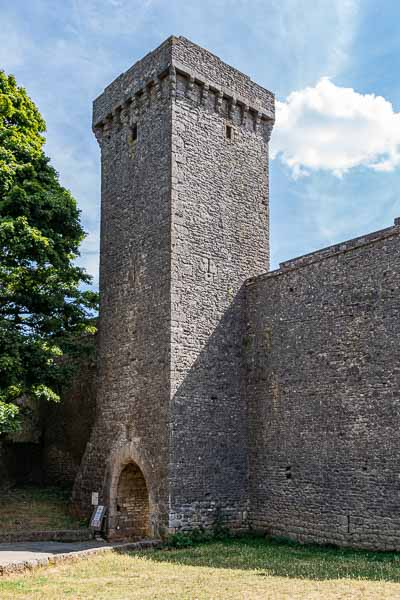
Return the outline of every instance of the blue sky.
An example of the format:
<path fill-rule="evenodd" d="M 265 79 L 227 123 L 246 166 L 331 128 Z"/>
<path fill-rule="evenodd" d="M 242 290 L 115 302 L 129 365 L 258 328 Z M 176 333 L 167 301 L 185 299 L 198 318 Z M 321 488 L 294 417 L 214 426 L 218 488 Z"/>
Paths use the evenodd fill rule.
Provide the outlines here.
<path fill-rule="evenodd" d="M 391 224 L 394 217 L 400 215 L 400 81 L 398 63 L 400 52 L 400 3 L 394 0 L 256 0 L 252 1 L 238 0 L 78 0 L 0 0 L 0 68 L 15 75 L 38 105 L 47 123 L 47 152 L 59 172 L 62 183 L 73 192 L 82 211 L 82 220 L 89 234 L 83 246 L 81 261 L 97 279 L 99 206 L 100 195 L 99 150 L 91 132 L 91 102 L 108 83 L 171 34 L 182 35 L 207 48 L 276 94 L 278 111 L 277 123 L 271 141 L 274 158 L 271 162 L 271 248 L 272 268 L 281 261 Z"/>

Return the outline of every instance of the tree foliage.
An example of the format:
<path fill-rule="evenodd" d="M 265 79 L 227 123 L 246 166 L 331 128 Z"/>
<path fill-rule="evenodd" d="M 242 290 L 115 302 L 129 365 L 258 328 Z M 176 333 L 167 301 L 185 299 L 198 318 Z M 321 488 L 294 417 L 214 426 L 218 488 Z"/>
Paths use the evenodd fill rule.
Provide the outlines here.
<path fill-rule="evenodd" d="M 45 123 L 38 110 L 23 88 L 18 87 L 14 78 L 0 71 L 0 433 L 17 430 L 19 419 L 18 399 L 26 394 L 43 400 L 59 401 L 61 389 L 73 372 L 74 359 L 88 349 L 84 341 L 88 334 L 94 333 L 93 312 L 97 307 L 97 293 L 81 289 L 91 282 L 90 276 L 74 262 L 85 234 L 80 223 L 80 212 L 72 195 L 60 185 L 57 174 L 43 152 Z"/>

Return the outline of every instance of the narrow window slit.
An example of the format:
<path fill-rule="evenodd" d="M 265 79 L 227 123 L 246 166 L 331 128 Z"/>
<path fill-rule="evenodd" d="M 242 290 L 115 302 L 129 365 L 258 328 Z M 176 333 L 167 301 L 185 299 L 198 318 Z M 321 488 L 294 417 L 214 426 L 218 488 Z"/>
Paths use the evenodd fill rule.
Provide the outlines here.
<path fill-rule="evenodd" d="M 133 159 L 134 158 L 136 153 L 136 149 L 138 133 L 138 128 L 137 123 L 135 123 L 130 127 L 128 135 L 128 143 L 130 148 L 130 152 Z"/>

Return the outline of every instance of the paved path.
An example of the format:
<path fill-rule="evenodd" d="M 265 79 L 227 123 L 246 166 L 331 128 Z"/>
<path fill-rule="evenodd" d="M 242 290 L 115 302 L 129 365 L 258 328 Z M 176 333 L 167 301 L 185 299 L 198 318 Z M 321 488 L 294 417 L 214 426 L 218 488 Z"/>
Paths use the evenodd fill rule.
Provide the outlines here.
<path fill-rule="evenodd" d="M 140 542 L 120 543 L 111 544 L 105 541 L 97 541 L 93 540 L 84 542 L 56 542 L 52 541 L 44 542 L 28 542 L 6 543 L 0 544 L 0 575 L 22 570 L 26 568 L 30 569 L 38 566 L 42 566 L 60 561 L 82 557 L 100 552 L 107 552 L 113 549 L 128 550 L 136 550 L 158 546 L 159 541 L 145 540 Z"/>
<path fill-rule="evenodd" d="M 85 542 L 74 542 L 68 543 L 47 541 L 49 542 L 28 542 L 6 543 L 0 544 L 0 566 L 4 566 L 13 563 L 22 562 L 39 559 L 48 558 L 58 554 L 71 553 L 94 548 L 112 546 L 106 542 L 89 541 Z"/>

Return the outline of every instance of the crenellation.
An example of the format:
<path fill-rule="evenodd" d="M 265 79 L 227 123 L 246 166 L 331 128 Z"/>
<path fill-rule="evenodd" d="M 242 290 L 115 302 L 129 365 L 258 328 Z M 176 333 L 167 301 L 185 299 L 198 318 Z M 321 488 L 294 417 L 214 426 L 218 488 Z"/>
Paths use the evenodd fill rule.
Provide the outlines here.
<path fill-rule="evenodd" d="M 218 90 L 216 96 L 216 102 L 215 109 L 217 113 L 221 113 L 222 112 L 223 100 L 223 92 L 220 90 Z"/>
<path fill-rule="evenodd" d="M 242 93 L 244 89 L 248 92 L 252 89 L 262 90 L 262 88 L 253 83 L 249 78 L 245 78 L 246 85 L 238 88 L 235 84 L 231 89 L 227 84 L 227 80 L 223 80 L 224 85 L 218 85 L 215 78 L 210 80 L 178 60 L 174 56 L 174 46 L 172 42 L 174 38 L 170 38 L 167 42 L 151 53 L 141 61 L 135 65 L 135 69 L 130 69 L 114 81 L 94 103 L 93 125 L 96 126 L 117 109 L 121 102 L 122 97 L 125 102 L 141 93 L 146 95 L 148 88 L 153 86 L 157 87 L 168 75 L 170 83 L 170 93 L 173 94 L 177 75 L 183 76 L 187 80 L 189 96 L 193 91 L 196 83 L 201 88 L 206 98 L 210 89 L 217 95 L 216 111 L 221 108 L 222 98 L 232 101 L 260 113 L 262 119 L 274 121 L 274 104 L 273 95 L 265 90 L 261 93 L 251 94 L 247 99 Z M 157 70 L 157 59 L 162 51 L 164 58 L 161 69 Z M 172 44 L 170 48 L 169 64 L 165 66 L 165 54 L 168 47 L 168 43 Z M 136 77 L 135 70 L 142 66 L 142 77 Z M 229 82 L 234 83 L 231 72 Z M 207 58 L 212 55 L 204 50 Z M 232 67 L 228 67 L 230 71 L 235 71 Z M 237 71 L 238 76 L 244 76 Z M 121 87 L 125 87 L 122 93 Z"/>
<path fill-rule="evenodd" d="M 106 117 L 92 126 L 97 139 L 99 128 L 107 123 L 106 131 L 111 132 L 111 126 L 118 128 L 120 124 L 120 115 L 130 104 L 135 112 L 136 119 L 146 110 L 150 108 L 152 102 L 161 102 L 165 99 L 173 98 L 177 95 L 183 95 L 196 104 L 207 108 L 221 114 L 234 121 L 236 110 L 240 111 L 240 123 L 251 131 L 257 132 L 261 123 L 267 132 L 267 143 L 273 127 L 274 120 L 270 115 L 262 112 L 244 103 L 238 98 L 197 79 L 191 72 L 185 72 L 180 68 L 170 67 L 167 76 L 165 72 L 159 74 L 156 78 L 147 80 L 132 96 L 128 97 L 120 104 L 116 105 Z M 167 90 L 164 81 L 168 78 L 169 84 L 169 90 Z"/>

